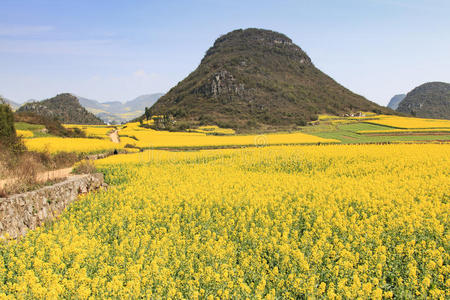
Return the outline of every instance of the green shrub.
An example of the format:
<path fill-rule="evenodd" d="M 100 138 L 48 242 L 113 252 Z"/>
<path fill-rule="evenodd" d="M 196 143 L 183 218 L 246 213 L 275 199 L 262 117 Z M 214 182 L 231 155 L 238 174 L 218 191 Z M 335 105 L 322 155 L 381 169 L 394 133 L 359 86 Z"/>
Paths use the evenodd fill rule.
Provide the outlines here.
<path fill-rule="evenodd" d="M 20 138 L 16 135 L 16 131 L 14 125 L 14 115 L 9 105 L 5 104 L 0 104 L 0 147 L 6 149 L 10 150 L 15 153 L 20 152 L 24 150 L 24 146 Z"/>

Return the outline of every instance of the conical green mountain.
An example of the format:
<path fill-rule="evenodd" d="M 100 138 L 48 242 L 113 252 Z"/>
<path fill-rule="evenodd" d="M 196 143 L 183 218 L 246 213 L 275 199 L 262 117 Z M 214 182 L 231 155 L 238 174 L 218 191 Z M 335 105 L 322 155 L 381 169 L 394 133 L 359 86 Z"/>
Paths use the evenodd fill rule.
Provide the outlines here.
<path fill-rule="evenodd" d="M 253 124 L 274 127 L 290 125 L 304 125 L 306 121 L 314 120 L 319 113 L 338 114 L 359 111 L 374 111 L 384 113 L 393 113 L 390 109 L 378 105 L 350 91 L 316 68 L 306 53 L 283 34 L 267 30 L 258 29 L 234 30 L 217 39 L 214 44 L 207 52 L 197 69 L 158 100 L 151 109 L 152 114 L 171 114 L 178 120 L 216 124 L 229 127 L 242 128 Z"/>

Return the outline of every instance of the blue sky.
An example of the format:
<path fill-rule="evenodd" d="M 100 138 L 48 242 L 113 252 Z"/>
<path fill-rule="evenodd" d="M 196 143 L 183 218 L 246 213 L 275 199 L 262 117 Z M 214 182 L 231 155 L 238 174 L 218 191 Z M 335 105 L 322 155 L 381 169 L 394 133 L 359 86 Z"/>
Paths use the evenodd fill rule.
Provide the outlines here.
<path fill-rule="evenodd" d="M 310 56 L 317 67 L 351 90 L 383 105 L 395 94 L 407 92 L 419 84 L 430 81 L 450 81 L 450 0 L 372 0 L 286 1 L 169 1 L 88 1 L 0 0 L 0 94 L 19 103 L 31 98 L 38 99 L 48 98 L 62 92 L 71 92 L 85 97 L 103 101 L 117 100 L 125 101 L 146 93 L 166 92 L 196 68 L 204 54 L 217 37 L 234 29 L 255 27 L 275 30 L 286 34 Z"/>

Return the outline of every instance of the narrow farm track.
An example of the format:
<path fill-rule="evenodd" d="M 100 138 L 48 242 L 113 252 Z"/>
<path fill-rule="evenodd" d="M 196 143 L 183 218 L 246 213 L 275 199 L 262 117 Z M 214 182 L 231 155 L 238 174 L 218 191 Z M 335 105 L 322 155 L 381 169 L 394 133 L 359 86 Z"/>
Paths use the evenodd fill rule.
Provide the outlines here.
<path fill-rule="evenodd" d="M 67 167 L 69 168 L 57 169 L 59 170 L 54 170 L 43 172 L 38 173 L 36 176 L 36 180 L 37 182 L 41 183 L 52 180 L 65 178 L 69 176 L 70 176 L 71 173 L 73 169 L 73 167 Z M 0 188 L 2 188 L 8 185 L 11 185 L 21 179 L 18 178 L 9 178 L 1 180 L 0 181 Z"/>
<path fill-rule="evenodd" d="M 63 178 L 70 176 L 71 173 L 73 169 L 73 167 L 69 167 L 67 168 L 66 168 L 55 170 L 39 173 L 37 174 L 36 179 L 39 182 L 44 182 L 50 180 L 58 179 Z"/>
<path fill-rule="evenodd" d="M 109 136 L 112 142 L 116 143 L 120 143 L 120 138 L 118 132 L 118 130 L 113 131 L 110 135 L 109 133 Z"/>

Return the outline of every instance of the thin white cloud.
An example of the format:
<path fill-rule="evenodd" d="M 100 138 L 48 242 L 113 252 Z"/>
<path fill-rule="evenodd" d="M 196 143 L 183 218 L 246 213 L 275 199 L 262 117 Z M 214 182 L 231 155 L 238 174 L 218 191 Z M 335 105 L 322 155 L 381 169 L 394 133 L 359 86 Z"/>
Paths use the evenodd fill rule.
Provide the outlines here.
<path fill-rule="evenodd" d="M 133 73 L 133 74 L 135 77 L 142 78 L 148 77 L 148 74 L 143 70 L 138 70 Z"/>
<path fill-rule="evenodd" d="M 133 72 L 133 76 L 138 79 L 151 79 L 157 77 L 157 74 L 155 73 L 148 73 L 144 70 L 140 69 Z"/>
<path fill-rule="evenodd" d="M 33 26 L 11 25 L 6 25 L 2 24 L 4 25 L 0 25 L 0 36 L 7 36 L 11 37 L 24 36 L 34 35 L 48 32 L 53 30 L 54 28 L 51 26 L 43 26 L 41 25 L 37 26 Z"/>

